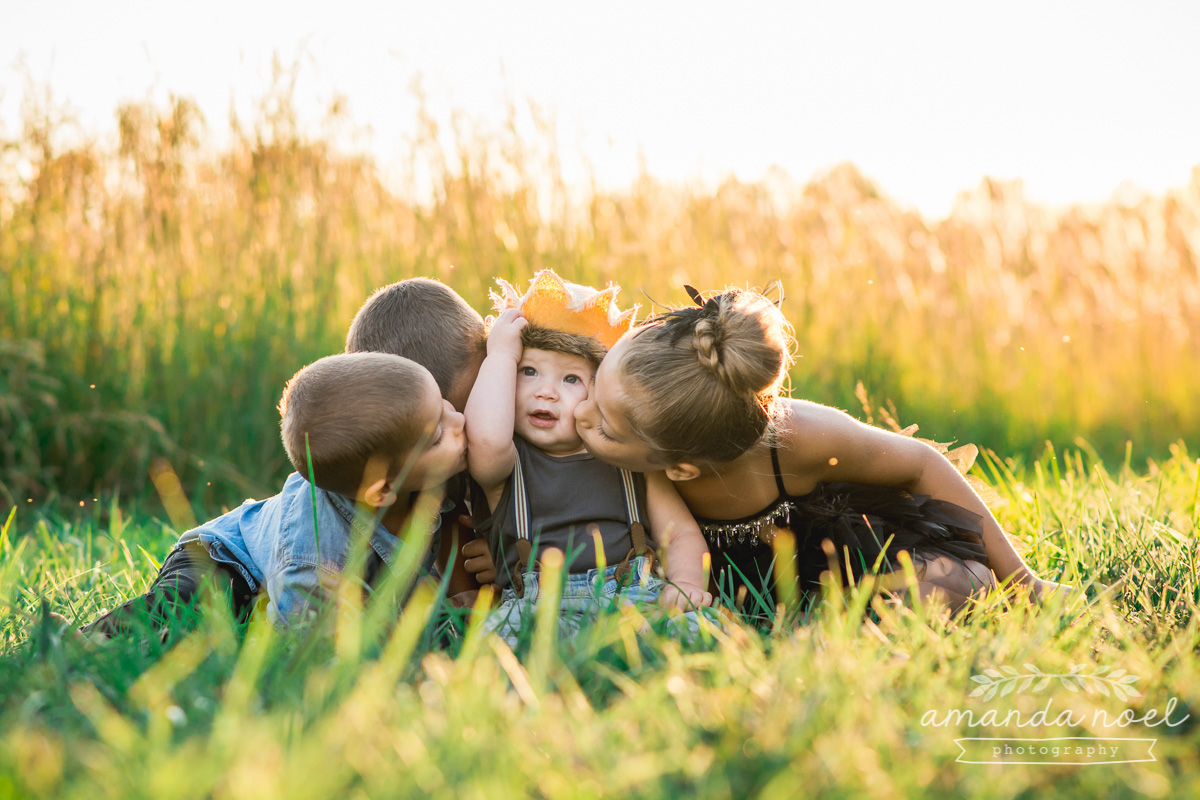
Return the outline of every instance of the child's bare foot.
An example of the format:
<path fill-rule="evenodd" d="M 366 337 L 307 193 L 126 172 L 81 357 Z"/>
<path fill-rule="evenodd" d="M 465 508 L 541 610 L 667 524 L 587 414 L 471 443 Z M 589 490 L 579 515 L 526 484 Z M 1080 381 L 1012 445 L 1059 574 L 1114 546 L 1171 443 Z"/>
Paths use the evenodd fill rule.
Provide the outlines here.
<path fill-rule="evenodd" d="M 472 589 L 449 596 L 447 599 L 452 607 L 460 609 L 465 608 L 469 609 L 474 607 L 478 598 L 479 590 Z"/>
<path fill-rule="evenodd" d="M 49 610 L 47 613 L 51 620 L 60 626 L 60 632 L 65 636 L 69 635 L 74 641 L 90 645 L 95 644 L 103 645 L 109 641 L 110 636 L 104 633 L 96 631 L 87 633 L 63 615 Z M 108 613 L 106 609 L 100 609 L 100 614 Z"/>
<path fill-rule="evenodd" d="M 1042 579 L 1036 579 L 1031 586 L 1031 593 L 1033 598 L 1039 602 L 1044 603 L 1052 597 L 1058 596 L 1067 597 L 1079 591 L 1078 587 L 1046 580 Z"/>
<path fill-rule="evenodd" d="M 1089 582 L 1083 585 L 1069 585 L 1039 579 L 1031 589 L 1034 599 L 1043 604 L 1053 599 L 1073 608 L 1092 604 L 1096 602 L 1102 597 L 1111 595 L 1114 587 L 1098 582 Z"/>
<path fill-rule="evenodd" d="M 1011 594 L 1019 597 L 1024 596 L 1031 602 L 1044 604 L 1054 598 L 1063 601 L 1071 601 L 1075 596 L 1083 594 L 1082 588 L 1075 585 L 1064 584 L 1036 577 L 1031 572 L 1024 575 L 1011 578 L 1007 584 L 1007 588 Z"/>

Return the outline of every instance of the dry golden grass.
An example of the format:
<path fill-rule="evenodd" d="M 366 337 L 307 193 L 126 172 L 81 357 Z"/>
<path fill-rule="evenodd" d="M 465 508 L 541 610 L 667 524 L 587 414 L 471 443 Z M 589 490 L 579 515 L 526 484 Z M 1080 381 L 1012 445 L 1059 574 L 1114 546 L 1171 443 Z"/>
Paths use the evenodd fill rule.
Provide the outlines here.
<path fill-rule="evenodd" d="M 935 224 L 899 207 L 848 164 L 799 186 L 780 174 L 754 185 L 730 180 L 712 192 L 673 188 L 644 175 L 624 192 L 573 192 L 563 183 L 550 127 L 535 141 L 521 140 L 515 123 L 444 146 L 430 119 L 411 149 L 410 171 L 431 176 L 432 193 L 419 203 L 415 189 L 388 185 L 371 159 L 334 150 L 329 138 L 300 131 L 285 89 L 264 98 L 260 120 L 234 124 L 231 146 L 213 154 L 208 129 L 193 105 L 179 98 L 166 108 L 131 106 L 119 110 L 119 145 L 56 146 L 64 125 L 51 110 L 30 107 L 23 132 L 3 144 L 0 168 L 0 332 L 6 351 L 24 354 L 0 364 L 0 417 L 8 442 L 0 459 L 0 493 L 12 500 L 53 489 L 73 498 L 103 487 L 139 491 L 153 455 L 167 454 L 204 504 L 272 488 L 285 467 L 273 410 L 284 379 L 305 362 L 339 349 L 353 312 L 374 287 L 411 275 L 438 276 L 482 309 L 493 275 L 521 281 L 545 266 L 584 283 L 621 282 L 625 301 L 685 301 L 679 286 L 762 285 L 781 278 L 800 347 L 792 385 L 799 395 L 853 409 L 857 379 L 933 438 L 967 440 L 1011 454 L 1085 437 L 1106 454 L 1121 453 L 1128 438 L 1147 455 L 1200 431 L 1198 349 L 1200 338 L 1200 172 L 1168 195 L 1053 212 L 1026 203 L 1018 186 L 989 181 L 962 197 L 949 218 Z"/>

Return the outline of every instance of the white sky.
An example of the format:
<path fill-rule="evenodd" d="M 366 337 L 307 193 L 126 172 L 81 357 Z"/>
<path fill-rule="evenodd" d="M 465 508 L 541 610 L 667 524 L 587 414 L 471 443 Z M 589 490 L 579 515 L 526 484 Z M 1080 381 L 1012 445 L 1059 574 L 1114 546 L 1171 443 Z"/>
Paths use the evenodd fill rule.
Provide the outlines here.
<path fill-rule="evenodd" d="M 505 95 L 534 101 L 556 120 L 563 154 L 584 153 L 603 185 L 620 186 L 636 175 L 641 153 L 651 174 L 663 180 L 713 183 L 730 173 L 754 181 L 776 164 L 800 182 L 841 161 L 852 161 L 894 198 L 935 218 L 948 212 L 956 192 L 976 186 L 983 175 L 1024 179 L 1028 197 L 1050 203 L 1106 199 L 1125 180 L 1155 192 L 1186 184 L 1200 154 L 1200 2 L 1155 0 L 888 2 L 604 2 L 362 2 L 109 2 L 0 0 L 0 125 L 14 134 L 26 72 L 75 109 L 85 129 L 109 135 L 118 102 L 179 94 L 197 99 L 215 133 L 223 132 L 231 101 L 244 113 L 269 84 L 271 56 L 302 62 L 298 98 L 317 119 L 317 102 L 338 91 L 348 96 L 352 119 L 372 132 L 367 142 L 385 166 L 397 160 L 413 127 L 412 78 L 419 73 L 434 112 L 445 116 L 452 107 L 481 120 L 502 120 Z"/>

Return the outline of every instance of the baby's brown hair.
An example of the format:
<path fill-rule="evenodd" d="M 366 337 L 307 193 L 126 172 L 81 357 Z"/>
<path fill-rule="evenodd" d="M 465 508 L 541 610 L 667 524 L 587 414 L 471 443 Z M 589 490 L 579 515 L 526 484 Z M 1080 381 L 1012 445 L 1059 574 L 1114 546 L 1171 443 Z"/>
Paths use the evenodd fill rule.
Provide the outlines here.
<path fill-rule="evenodd" d="M 481 316 L 454 290 L 437 280 L 417 276 L 379 288 L 358 311 L 347 332 L 346 353 L 371 352 L 389 353 L 413 360 L 427 369 L 433 376 L 443 397 L 450 399 L 463 372 L 482 360 L 486 352 L 486 333 Z"/>
<path fill-rule="evenodd" d="M 790 326 L 773 301 L 756 292 L 730 289 L 696 305 L 657 315 L 646 328 L 632 337 L 619 365 L 620 374 L 630 380 L 632 388 L 645 402 L 630 410 L 630 420 L 636 434 L 650 445 L 660 463 L 700 462 L 723 463 L 735 459 L 757 442 L 769 429 L 779 391 L 791 362 L 792 335 Z"/>
<path fill-rule="evenodd" d="M 521 331 L 522 344 L 523 348 L 557 352 L 580 357 L 590 362 L 594 367 L 598 367 L 607 351 L 603 344 L 593 337 L 550 329 L 529 322 Z"/>
<path fill-rule="evenodd" d="M 430 373 L 420 365 L 408 359 L 386 353 L 358 353 L 327 356 L 302 369 L 286 384 L 279 407 L 283 445 L 295 470 L 308 479 L 310 452 L 313 478 L 317 487 L 353 498 L 357 494 L 369 459 L 384 458 L 388 465 L 387 476 L 390 482 L 398 476 L 409 453 L 428 435 L 421 412 L 431 387 Z"/>

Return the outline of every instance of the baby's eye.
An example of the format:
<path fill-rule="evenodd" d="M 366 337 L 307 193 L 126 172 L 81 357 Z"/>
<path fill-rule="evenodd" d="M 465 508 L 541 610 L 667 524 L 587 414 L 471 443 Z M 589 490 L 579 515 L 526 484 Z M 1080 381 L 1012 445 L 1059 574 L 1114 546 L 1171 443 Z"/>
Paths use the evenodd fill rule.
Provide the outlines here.
<path fill-rule="evenodd" d="M 532 367 L 523 367 L 519 373 L 523 375 L 529 377 L 536 377 L 537 373 L 536 369 Z"/>
<path fill-rule="evenodd" d="M 572 374 L 573 375 L 568 375 L 564 378 L 564 382 L 571 384 L 580 384 L 583 382 L 580 377 Z"/>
<path fill-rule="evenodd" d="M 431 448 L 437 447 L 443 440 L 445 432 L 445 427 L 439 426 L 434 437 L 429 446 Z"/>

